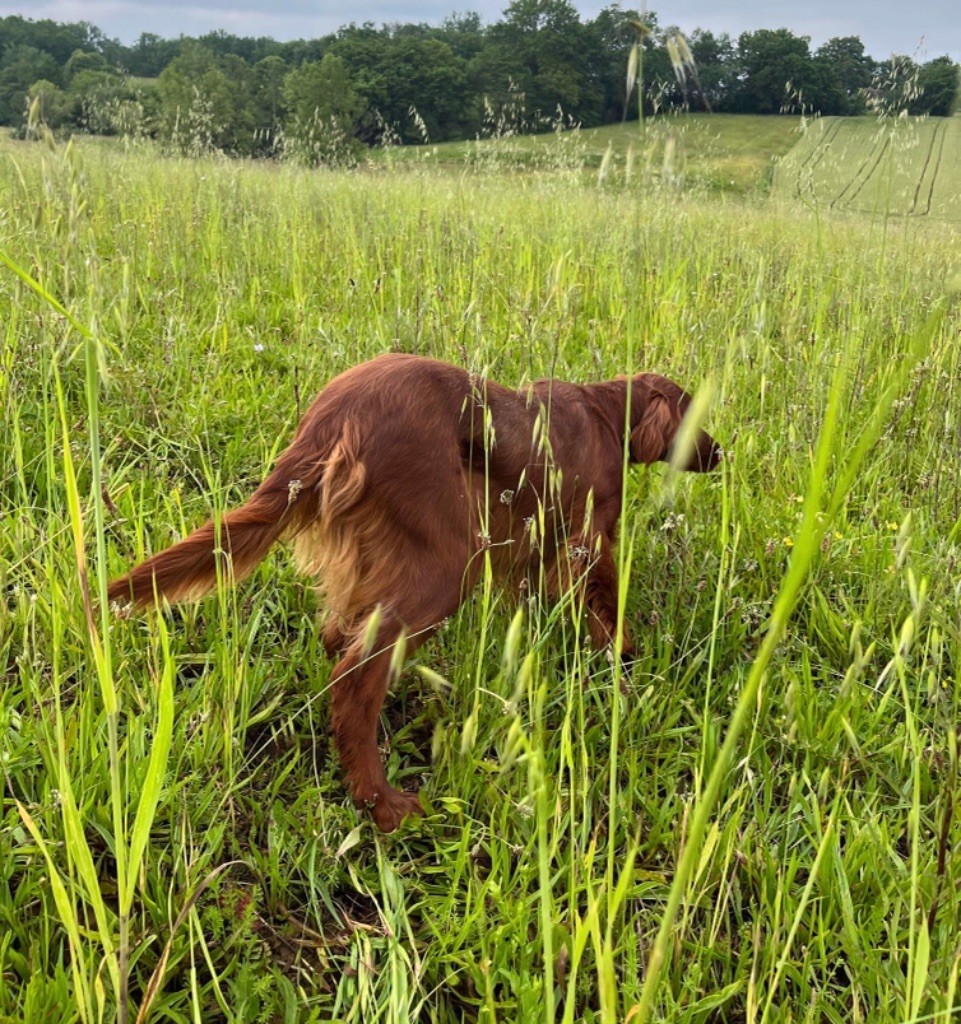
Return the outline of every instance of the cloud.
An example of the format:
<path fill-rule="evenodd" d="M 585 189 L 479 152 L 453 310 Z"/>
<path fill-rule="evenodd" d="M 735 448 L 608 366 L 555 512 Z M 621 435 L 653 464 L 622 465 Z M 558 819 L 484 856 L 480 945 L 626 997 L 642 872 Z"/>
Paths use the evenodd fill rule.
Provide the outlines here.
<path fill-rule="evenodd" d="M 282 40 L 320 37 L 352 22 L 437 24 L 455 10 L 476 10 L 487 23 L 499 20 L 509 0 L 366 0 L 355 4 L 344 0 L 206 0 L 200 6 L 187 0 L 167 0 L 143 3 L 136 0 L 34 0 L 28 3 L 0 3 L 0 14 L 18 14 L 35 19 L 47 18 L 62 22 L 86 21 L 128 44 L 144 31 L 164 36 L 198 35 L 218 29 L 243 36 L 267 36 Z M 871 55 L 881 60 L 893 52 L 914 53 L 924 39 L 920 57 L 927 59 L 947 53 L 961 63 L 961 19 L 958 15 L 958 0 L 915 0 L 910 4 L 897 6 L 872 0 L 808 0 L 803 4 L 781 0 L 742 0 L 713 3 L 708 0 L 674 0 L 665 4 L 650 3 L 663 27 L 674 24 L 689 32 L 697 27 L 737 37 L 742 31 L 786 27 L 798 34 L 810 36 L 814 47 L 835 36 L 859 35 Z M 576 5 L 584 19 L 593 17 L 606 3 L 601 0 L 584 0 Z M 636 0 L 622 0 L 621 7 L 640 7 Z"/>
<path fill-rule="evenodd" d="M 858 35 L 873 58 L 883 59 L 895 52 L 912 54 L 919 50 L 919 58 L 928 59 L 948 53 L 961 63 L 961 20 L 958 16 L 958 0 L 916 0 L 912 4 L 897 6 L 872 0 L 809 0 L 804 4 L 750 0 L 716 4 L 700 0 L 684 1 L 664 5 L 657 13 L 661 26 L 676 24 L 687 32 L 699 26 L 717 33 L 726 32 L 736 39 L 741 32 L 785 27 L 800 35 L 810 36 L 813 48 L 833 37 Z"/>
<path fill-rule="evenodd" d="M 354 4 L 345 1 L 319 4 L 310 0 L 277 0 L 273 4 L 260 0 L 206 0 L 199 5 L 188 0 L 165 0 L 161 2 L 133 2 L 129 0 L 40 0 L 30 4 L 0 4 L 0 15 L 17 14 L 36 20 L 49 19 L 60 22 L 86 21 L 95 25 L 108 35 L 130 44 L 144 31 L 170 37 L 199 35 L 219 29 L 242 36 L 268 36 L 281 40 L 320 37 L 352 22 L 394 23 L 423 22 L 438 25 L 458 4 L 437 0 L 378 0 L 370 3 Z M 489 1 L 485 4 L 475 5 L 488 21 L 500 18 L 500 6 Z"/>

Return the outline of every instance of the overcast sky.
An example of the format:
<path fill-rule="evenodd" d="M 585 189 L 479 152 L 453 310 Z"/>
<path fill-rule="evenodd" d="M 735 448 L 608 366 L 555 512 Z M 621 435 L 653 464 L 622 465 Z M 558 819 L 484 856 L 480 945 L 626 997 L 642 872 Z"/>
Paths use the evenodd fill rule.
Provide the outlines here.
<path fill-rule="evenodd" d="M 169 37 L 199 35 L 218 28 L 242 36 L 269 36 L 279 40 L 319 37 L 353 21 L 438 23 L 453 10 L 476 10 L 487 23 L 499 20 L 508 0 L 261 0 L 146 0 L 34 0 L 18 3 L 0 2 L 0 14 L 18 14 L 35 19 L 49 18 L 60 22 L 89 21 L 110 36 L 131 44 L 142 31 Z M 921 47 L 920 56 L 929 59 L 947 53 L 961 62 L 961 0 L 809 0 L 665 0 L 664 4 L 651 0 L 647 7 L 656 12 L 660 26 L 675 24 L 688 32 L 697 26 L 734 37 L 748 29 L 787 27 L 797 34 L 810 36 L 814 47 L 834 36 L 858 35 L 871 55 L 880 60 L 893 52 L 912 53 Z M 591 18 L 607 1 L 573 0 L 583 18 Z M 621 6 L 640 9 L 641 1 L 622 0 Z"/>

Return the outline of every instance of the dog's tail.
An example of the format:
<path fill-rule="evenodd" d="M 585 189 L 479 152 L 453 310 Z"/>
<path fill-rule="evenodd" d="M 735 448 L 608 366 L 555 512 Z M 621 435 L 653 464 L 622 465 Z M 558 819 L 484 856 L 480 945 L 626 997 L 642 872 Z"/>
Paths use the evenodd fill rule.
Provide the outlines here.
<path fill-rule="evenodd" d="M 199 599 L 216 588 L 218 575 L 237 583 L 250 574 L 280 536 L 291 537 L 304 528 L 317 513 L 316 486 L 323 472 L 323 461 L 318 459 L 316 450 L 295 441 L 280 458 L 275 467 L 246 503 L 223 516 L 218 524 L 211 520 L 174 545 L 144 561 L 125 575 L 110 583 L 107 594 L 110 602 L 140 608 L 166 600 L 172 603 Z"/>

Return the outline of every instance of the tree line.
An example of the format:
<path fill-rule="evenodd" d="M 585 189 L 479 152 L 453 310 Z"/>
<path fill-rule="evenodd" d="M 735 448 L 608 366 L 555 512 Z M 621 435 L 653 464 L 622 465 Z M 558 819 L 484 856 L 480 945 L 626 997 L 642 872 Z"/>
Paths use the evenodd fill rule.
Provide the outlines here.
<path fill-rule="evenodd" d="M 22 130 L 31 116 L 54 129 L 149 135 L 188 149 L 216 148 L 236 155 L 289 155 L 317 162 L 384 139 L 408 143 L 465 139 L 503 128 L 535 130 L 550 122 L 594 126 L 637 116 L 637 105 L 626 96 L 625 73 L 634 46 L 644 107 L 650 113 L 681 109 L 767 114 L 789 111 L 849 115 L 873 111 L 946 116 L 958 101 L 958 68 L 947 55 L 921 64 L 903 54 L 883 61 L 872 59 L 857 36 L 833 38 L 812 51 L 809 39 L 785 29 L 744 32 L 736 39 L 699 28 L 684 39 L 674 27 L 661 28 L 656 15 L 610 5 L 585 22 L 568 0 L 512 0 L 499 21 L 485 26 L 476 13 L 452 15 L 441 24 L 349 25 L 324 38 L 286 42 L 214 32 L 198 37 L 163 38 L 147 32 L 127 46 L 88 23 L 63 23 L 12 16 L 0 18 L 0 123 Z"/>

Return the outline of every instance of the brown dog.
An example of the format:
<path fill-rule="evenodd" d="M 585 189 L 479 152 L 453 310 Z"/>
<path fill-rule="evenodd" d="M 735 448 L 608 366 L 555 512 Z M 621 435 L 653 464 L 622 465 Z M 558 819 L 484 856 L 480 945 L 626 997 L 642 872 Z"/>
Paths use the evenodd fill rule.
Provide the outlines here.
<path fill-rule="evenodd" d="M 143 607 L 163 598 L 171 602 L 196 599 L 216 588 L 218 563 L 238 581 L 251 573 L 276 539 L 292 539 L 298 565 L 318 578 L 329 615 L 322 636 L 328 656 L 340 658 L 332 673 L 332 726 L 352 798 L 368 807 L 381 830 L 392 831 L 407 814 L 421 812 L 418 796 L 389 786 L 377 746 L 377 719 L 388 685 L 394 645 L 401 640 L 410 654 L 454 612 L 477 580 L 487 555 L 502 578 L 556 595 L 575 585 L 584 598 L 592 641 L 599 648 L 612 644 L 617 628 L 617 578 L 612 546 L 621 509 L 625 461 L 647 464 L 667 459 L 690 398 L 678 385 L 652 373 L 581 386 L 545 379 L 515 392 L 441 361 L 393 353 L 358 366 L 331 380 L 302 419 L 293 442 L 252 497 L 218 523 L 210 522 L 110 584 L 109 600 Z M 684 469 L 704 472 L 717 466 L 721 451 L 709 435 L 699 430 Z M 625 630 L 620 648 L 628 657 L 634 649 Z"/>

